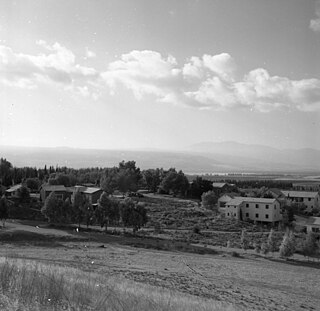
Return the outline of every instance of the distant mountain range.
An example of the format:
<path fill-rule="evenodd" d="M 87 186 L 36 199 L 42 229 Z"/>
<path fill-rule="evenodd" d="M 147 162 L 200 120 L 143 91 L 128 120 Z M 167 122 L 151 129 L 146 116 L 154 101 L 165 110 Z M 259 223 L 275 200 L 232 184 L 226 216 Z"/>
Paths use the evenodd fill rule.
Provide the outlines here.
<path fill-rule="evenodd" d="M 177 169 L 181 169 L 186 173 L 198 174 L 202 173 L 239 172 L 320 172 L 320 150 L 314 149 L 278 149 L 261 145 L 251 145 L 232 142 L 223 142 L 219 143 L 209 142 L 203 142 L 188 147 L 181 151 L 139 150 L 101 150 L 70 148 L 66 147 L 52 148 L 44 148 L 0 146 L 0 157 L 5 157 L 15 166 L 19 167 L 26 166 L 41 167 L 53 165 L 65 166 L 74 168 L 95 167 L 108 167 L 117 166 L 120 161 L 134 160 L 141 169 L 161 167 L 167 169 L 174 166 Z"/>

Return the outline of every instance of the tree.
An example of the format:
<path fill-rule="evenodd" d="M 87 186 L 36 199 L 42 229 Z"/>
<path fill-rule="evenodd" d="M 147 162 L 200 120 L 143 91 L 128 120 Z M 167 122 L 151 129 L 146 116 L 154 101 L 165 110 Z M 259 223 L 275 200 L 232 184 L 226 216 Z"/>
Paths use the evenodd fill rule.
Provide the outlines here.
<path fill-rule="evenodd" d="M 133 228 L 133 233 L 136 233 L 142 226 L 146 224 L 148 220 L 147 216 L 147 212 L 143 205 L 139 204 L 135 204 L 135 203 L 132 199 L 128 198 L 127 198 L 121 203 L 120 208 L 121 218 L 124 225 L 125 226 L 132 226 Z"/>
<path fill-rule="evenodd" d="M 55 192 L 51 192 L 49 196 L 46 199 L 44 205 L 41 210 L 41 213 L 48 219 L 49 223 L 56 223 L 65 222 L 65 220 L 63 216 L 62 209 L 63 202 L 56 197 Z"/>
<path fill-rule="evenodd" d="M 171 192 L 175 195 L 179 194 L 184 195 L 185 195 L 189 187 L 189 181 L 181 170 L 178 172 L 173 168 L 171 168 L 165 175 L 160 185 L 160 189 L 165 192 L 169 193 Z"/>
<path fill-rule="evenodd" d="M 273 254 L 277 249 L 277 239 L 275 235 L 275 233 L 273 229 L 271 229 L 269 234 L 268 236 L 267 243 L 269 251 L 273 252 L 271 253 Z"/>
<path fill-rule="evenodd" d="M 289 206 L 287 205 L 283 207 L 283 215 L 282 224 L 283 222 L 284 226 L 289 227 L 291 226 L 292 222 L 294 219 L 294 213 L 296 209 L 296 206 L 293 205 Z"/>
<path fill-rule="evenodd" d="M 94 210 L 92 204 L 89 203 L 88 200 L 85 200 L 85 203 L 83 207 L 83 219 L 88 229 L 89 225 L 92 225 L 94 221 L 94 217 L 95 215 Z"/>
<path fill-rule="evenodd" d="M 6 195 L 2 195 L 1 199 L 0 200 L 0 218 L 3 224 L 2 227 L 5 227 L 5 222 L 8 217 L 8 202 L 5 196 Z"/>
<path fill-rule="evenodd" d="M 37 191 L 39 189 L 40 185 L 41 184 L 39 179 L 37 178 L 27 178 L 25 182 L 26 187 L 28 188 L 32 191 Z"/>
<path fill-rule="evenodd" d="M 202 205 L 205 208 L 213 210 L 217 212 L 218 211 L 217 202 L 217 197 L 214 191 L 209 191 L 204 193 L 203 193 L 201 197 Z"/>
<path fill-rule="evenodd" d="M 98 201 L 98 205 L 95 212 L 95 215 L 97 219 L 101 226 L 101 228 L 104 227 L 106 232 L 110 221 L 118 221 L 120 216 L 119 206 L 118 202 L 110 198 L 108 194 L 105 192 L 103 192 L 100 197 Z"/>
<path fill-rule="evenodd" d="M 81 222 L 82 222 L 84 218 L 85 212 L 87 206 L 87 202 L 86 197 L 79 191 L 77 191 L 73 193 L 72 202 L 72 221 L 74 221 L 78 223 L 79 229 L 81 226 Z"/>
<path fill-rule="evenodd" d="M 310 230 L 307 234 L 305 239 L 303 243 L 302 249 L 303 255 L 309 257 L 307 258 L 314 256 L 317 252 L 319 248 L 318 242 L 317 241 L 317 237 L 315 233 L 311 231 Z"/>
<path fill-rule="evenodd" d="M 191 184 L 189 191 L 191 197 L 200 199 L 203 193 L 213 190 L 212 181 L 204 179 L 201 177 L 197 177 Z"/>
<path fill-rule="evenodd" d="M 10 186 L 12 183 L 12 176 L 13 178 L 12 171 L 12 164 L 4 158 L 1 158 L 0 161 L 0 180 L 2 185 L 6 186 Z"/>
<path fill-rule="evenodd" d="M 118 185 L 118 168 L 116 167 L 112 167 L 114 168 L 107 168 L 105 169 L 101 178 L 101 184 L 100 182 L 101 187 L 107 194 L 111 194 L 117 189 Z"/>
<path fill-rule="evenodd" d="M 243 229 L 241 235 L 241 246 L 244 251 L 246 251 L 247 250 L 249 246 L 249 242 L 247 237 L 247 233 L 245 229 Z"/>
<path fill-rule="evenodd" d="M 25 186 L 21 186 L 17 191 L 17 196 L 19 199 L 20 203 L 29 203 L 30 201 L 30 193 L 29 189 Z"/>
<path fill-rule="evenodd" d="M 122 192 L 124 193 L 128 191 L 134 191 L 134 192 L 138 190 L 139 182 L 141 180 L 142 176 L 140 169 L 136 167 L 136 162 L 134 161 L 129 161 L 127 162 L 123 161 L 119 163 L 118 182 L 118 189 Z"/>
<path fill-rule="evenodd" d="M 143 177 L 145 181 L 146 185 L 148 189 L 149 190 L 153 192 L 157 192 L 159 186 L 161 182 L 161 171 L 158 167 L 157 169 L 149 169 L 142 172 Z"/>
<path fill-rule="evenodd" d="M 287 258 L 292 257 L 295 251 L 295 239 L 293 231 L 290 231 L 288 229 L 284 236 L 282 242 L 280 246 L 280 257 L 285 258 Z"/>

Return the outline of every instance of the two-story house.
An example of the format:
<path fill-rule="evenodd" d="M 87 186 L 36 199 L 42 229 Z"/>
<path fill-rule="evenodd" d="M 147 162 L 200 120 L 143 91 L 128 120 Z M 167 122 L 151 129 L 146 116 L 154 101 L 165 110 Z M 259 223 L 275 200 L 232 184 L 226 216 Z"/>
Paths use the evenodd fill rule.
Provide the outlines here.
<path fill-rule="evenodd" d="M 269 198 L 238 197 L 234 198 L 225 204 L 225 216 L 228 218 L 234 218 L 240 220 L 250 220 L 265 223 L 276 223 L 282 220 L 282 217 L 280 203 L 277 199 Z"/>
<path fill-rule="evenodd" d="M 306 206 L 307 211 L 311 211 L 315 208 L 318 208 L 320 203 L 320 197 L 318 192 L 298 191 L 293 191 L 281 190 L 281 191 L 284 195 L 288 204 L 297 203 L 297 204 Z"/>

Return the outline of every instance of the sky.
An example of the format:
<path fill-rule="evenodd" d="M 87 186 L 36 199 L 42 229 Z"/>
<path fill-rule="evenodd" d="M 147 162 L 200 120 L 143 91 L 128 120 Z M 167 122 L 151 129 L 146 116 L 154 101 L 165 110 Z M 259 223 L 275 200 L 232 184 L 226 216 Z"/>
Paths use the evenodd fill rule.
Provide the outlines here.
<path fill-rule="evenodd" d="M 82 148 L 115 149 L 155 149 L 178 150 L 200 142 L 234 141 L 249 144 L 260 144 L 280 148 L 320 148 L 320 1 L 308 0 L 160 0 L 38 0 L 0 1 L 0 145 L 52 147 L 62 146 Z"/>

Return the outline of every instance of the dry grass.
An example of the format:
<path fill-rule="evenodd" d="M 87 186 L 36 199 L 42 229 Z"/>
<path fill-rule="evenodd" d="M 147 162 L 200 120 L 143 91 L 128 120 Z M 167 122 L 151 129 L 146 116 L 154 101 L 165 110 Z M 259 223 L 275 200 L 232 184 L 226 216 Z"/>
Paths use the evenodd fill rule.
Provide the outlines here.
<path fill-rule="evenodd" d="M 7 311 L 69 310 L 97 310 L 123 311 L 163 310 L 204 310 L 236 310 L 230 305 L 207 299 L 198 299 L 190 295 L 186 295 L 161 288 L 140 284 L 120 278 L 106 278 L 76 269 L 45 265 L 36 262 L 2 257 L 0 261 L 0 310 Z"/>

